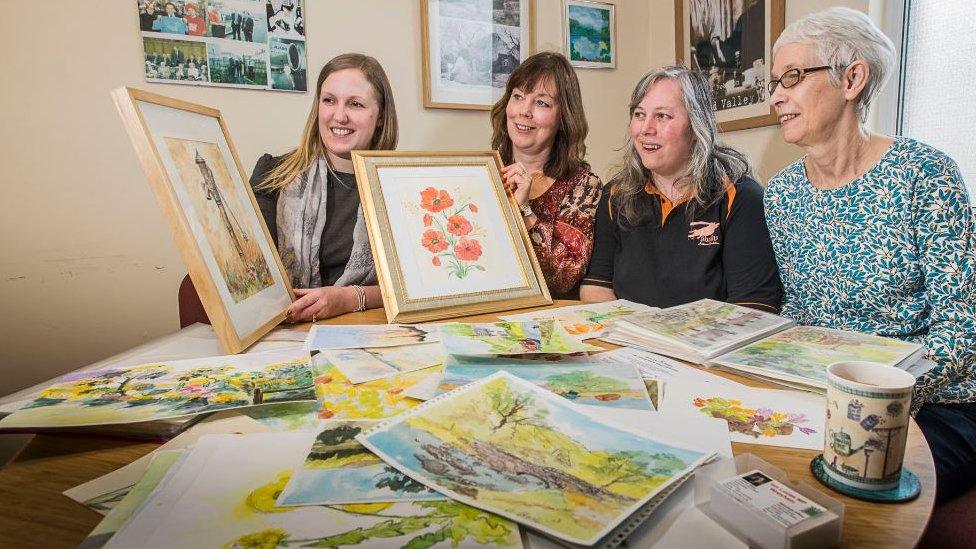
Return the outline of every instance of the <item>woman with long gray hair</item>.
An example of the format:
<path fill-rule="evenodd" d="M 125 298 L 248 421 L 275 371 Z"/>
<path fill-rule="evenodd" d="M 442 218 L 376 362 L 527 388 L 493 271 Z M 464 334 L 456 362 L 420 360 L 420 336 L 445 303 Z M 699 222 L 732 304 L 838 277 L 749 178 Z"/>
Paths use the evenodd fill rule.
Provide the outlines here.
<path fill-rule="evenodd" d="M 629 135 L 621 171 L 610 181 L 597 210 L 594 251 L 580 294 L 583 301 L 604 301 L 621 298 L 653 306 L 666 307 L 707 298 L 778 312 L 782 292 L 763 211 L 761 186 L 752 178 L 752 168 L 744 155 L 718 140 L 706 77 L 679 65 L 650 71 L 640 79 L 631 97 Z"/>

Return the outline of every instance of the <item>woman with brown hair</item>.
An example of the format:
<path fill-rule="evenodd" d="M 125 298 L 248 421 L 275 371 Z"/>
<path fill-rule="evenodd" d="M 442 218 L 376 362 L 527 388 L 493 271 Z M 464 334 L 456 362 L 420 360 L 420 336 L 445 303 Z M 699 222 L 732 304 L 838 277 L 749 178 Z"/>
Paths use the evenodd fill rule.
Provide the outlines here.
<path fill-rule="evenodd" d="M 360 54 L 343 54 L 332 59 L 321 70 L 316 83 L 316 99 L 311 109 L 298 147 L 279 158 L 265 153 L 258 161 L 250 180 L 261 210 L 298 298 L 288 309 L 288 318 L 293 321 L 313 321 L 382 305 L 351 160 L 352 150 L 391 150 L 397 146 L 398 128 L 392 90 L 384 70 L 374 58 Z"/>
<path fill-rule="evenodd" d="M 514 70 L 508 80 L 505 95 L 492 107 L 491 120 L 493 129 L 492 146 L 498 150 L 505 165 L 502 174 L 507 189 L 511 191 L 519 207 L 548 286 L 554 297 L 577 298 L 579 282 L 586 270 L 593 244 L 594 215 L 602 192 L 602 183 L 585 161 L 585 139 L 588 132 L 578 80 L 567 59 L 559 53 L 543 52 L 528 58 Z"/>

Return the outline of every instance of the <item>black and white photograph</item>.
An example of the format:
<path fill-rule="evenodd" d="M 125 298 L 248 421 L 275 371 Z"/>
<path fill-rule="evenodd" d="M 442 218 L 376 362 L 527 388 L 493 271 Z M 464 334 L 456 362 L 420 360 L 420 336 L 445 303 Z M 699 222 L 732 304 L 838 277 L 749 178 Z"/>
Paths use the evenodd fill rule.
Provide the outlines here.
<path fill-rule="evenodd" d="M 521 39 L 518 27 L 495 25 L 492 31 L 492 59 L 491 74 L 493 87 L 504 89 L 510 75 L 519 64 L 520 60 L 519 55 L 521 48 Z"/>
<path fill-rule="evenodd" d="M 761 0 L 693 0 L 691 4 L 691 67 L 708 75 L 711 88 L 714 108 L 718 111 L 766 101 L 765 78 L 765 5 Z"/>
<path fill-rule="evenodd" d="M 145 74 L 148 81 L 159 81 L 193 83 L 204 83 L 209 82 L 207 47 L 206 43 L 189 41 L 147 37 L 143 39 L 144 49 Z"/>
<path fill-rule="evenodd" d="M 426 108 L 488 109 L 502 94 L 511 72 L 534 50 L 534 0 L 422 0 L 422 9 L 424 48 L 424 104 Z"/>
<path fill-rule="evenodd" d="M 520 0 L 493 0 L 493 22 L 497 25 L 512 26 L 517 27 L 520 22 Z"/>
<path fill-rule="evenodd" d="M 272 37 L 269 43 L 270 55 L 270 81 L 273 89 L 299 91 L 307 91 L 307 59 L 304 41 Z"/>
<path fill-rule="evenodd" d="M 265 7 L 269 33 L 273 36 L 285 38 L 304 38 L 305 34 L 304 11 L 304 0 L 265 0 Z"/>
<path fill-rule="evenodd" d="M 771 114 L 766 84 L 769 78 L 772 45 L 783 27 L 785 6 L 785 0 L 676 0 L 675 10 L 679 20 L 676 24 L 676 49 L 678 61 L 707 76 L 710 86 L 712 103 L 722 130 L 756 127 L 776 123 Z"/>

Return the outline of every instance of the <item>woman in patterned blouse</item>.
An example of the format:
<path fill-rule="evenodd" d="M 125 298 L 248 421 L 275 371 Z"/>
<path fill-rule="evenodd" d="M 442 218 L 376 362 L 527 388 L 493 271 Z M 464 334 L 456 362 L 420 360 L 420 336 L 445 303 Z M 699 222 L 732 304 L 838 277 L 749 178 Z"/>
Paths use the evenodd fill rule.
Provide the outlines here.
<path fill-rule="evenodd" d="M 937 498 L 943 502 L 976 484 L 976 261 L 973 214 L 958 167 L 945 153 L 903 136 L 894 138 L 869 132 L 864 125 L 869 106 L 894 65 L 894 47 L 863 13 L 836 7 L 790 24 L 775 44 L 770 88 L 771 100 L 779 116 L 784 139 L 803 148 L 807 154 L 771 179 L 765 194 L 765 211 L 785 290 L 783 313 L 801 324 L 826 326 L 923 342 L 934 367 L 918 379 L 913 404 L 916 419 L 932 449 L 937 471 Z"/>
<path fill-rule="evenodd" d="M 602 183 L 585 161 L 585 139 L 588 132 L 578 80 L 567 59 L 559 53 L 543 52 L 527 58 L 510 74 L 504 96 L 492 107 L 491 120 L 493 129 L 492 146 L 499 151 L 505 165 L 502 174 L 506 186 L 512 193 L 519 207 L 548 286 L 554 297 L 575 299 L 578 295 L 578 284 L 586 270 L 593 244 L 594 213 L 602 191 Z"/>

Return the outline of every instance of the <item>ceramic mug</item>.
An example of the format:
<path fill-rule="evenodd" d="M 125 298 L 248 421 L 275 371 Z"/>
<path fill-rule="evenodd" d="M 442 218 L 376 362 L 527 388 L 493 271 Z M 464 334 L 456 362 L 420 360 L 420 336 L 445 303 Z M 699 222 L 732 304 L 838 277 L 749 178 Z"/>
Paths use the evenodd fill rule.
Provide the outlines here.
<path fill-rule="evenodd" d="M 850 361 L 833 363 L 827 367 L 827 408 L 825 446 L 823 456 L 826 474 L 841 484 L 864 490 L 887 490 L 898 487 L 906 445 L 912 391 L 916 381 L 913 375 L 901 369 L 873 362 Z"/>

